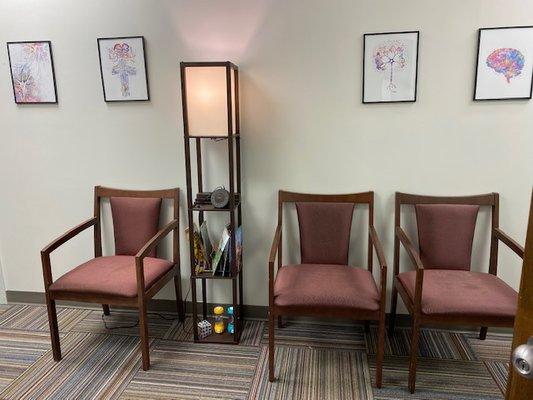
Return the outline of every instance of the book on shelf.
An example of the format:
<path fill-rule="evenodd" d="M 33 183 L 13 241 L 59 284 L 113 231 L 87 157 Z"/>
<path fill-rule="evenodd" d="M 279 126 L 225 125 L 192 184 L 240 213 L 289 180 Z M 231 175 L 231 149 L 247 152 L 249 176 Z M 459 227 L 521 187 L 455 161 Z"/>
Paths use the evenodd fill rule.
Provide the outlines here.
<path fill-rule="evenodd" d="M 207 223 L 205 219 L 198 230 L 198 225 L 194 224 L 194 231 L 193 236 L 195 267 L 195 274 L 209 274 L 227 277 L 233 274 L 232 268 L 233 262 L 231 248 L 231 234 L 229 225 L 225 226 L 222 232 L 218 245 L 215 247 L 210 238 Z M 239 269 L 242 261 L 242 226 L 239 226 L 235 233 L 237 264 L 237 270 Z M 186 229 L 187 239 L 190 241 L 188 228 Z"/>
<path fill-rule="evenodd" d="M 218 266 L 223 256 L 224 251 L 228 241 L 230 237 L 229 231 L 227 227 L 225 227 L 222 233 L 217 249 L 213 258 L 212 265 L 213 276 L 216 272 Z"/>

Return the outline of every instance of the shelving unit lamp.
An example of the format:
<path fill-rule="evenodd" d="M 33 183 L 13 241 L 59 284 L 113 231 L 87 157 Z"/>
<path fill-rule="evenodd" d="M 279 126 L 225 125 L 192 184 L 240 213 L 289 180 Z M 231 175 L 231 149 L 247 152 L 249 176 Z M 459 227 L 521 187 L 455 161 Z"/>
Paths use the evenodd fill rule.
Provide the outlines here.
<path fill-rule="evenodd" d="M 193 330 L 195 342 L 222 343 L 238 344 L 243 329 L 243 262 L 238 263 L 235 236 L 236 228 L 242 225 L 241 196 L 241 168 L 240 145 L 238 67 L 229 61 L 222 62 L 180 62 L 186 170 L 188 224 L 191 240 L 189 240 Z M 214 275 L 210 273 L 196 273 L 196 264 L 192 234 L 194 230 L 195 215 L 197 212 L 199 227 L 203 222 L 205 212 L 229 212 L 229 226 L 231 238 L 230 250 L 232 263 L 229 276 Z M 227 140 L 229 186 L 229 205 L 225 208 L 217 208 L 211 205 L 196 204 L 193 198 L 193 181 L 191 163 L 191 142 L 195 142 L 197 179 L 195 187 L 198 193 L 203 192 L 202 141 L 208 139 Z M 197 282 L 201 280 L 202 296 L 202 309 L 203 319 L 213 320 L 208 316 L 207 289 L 207 280 L 219 280 L 231 280 L 232 288 L 232 304 L 234 309 L 235 325 L 234 333 L 212 334 L 204 338 L 199 337 L 197 327 L 198 319 Z"/>

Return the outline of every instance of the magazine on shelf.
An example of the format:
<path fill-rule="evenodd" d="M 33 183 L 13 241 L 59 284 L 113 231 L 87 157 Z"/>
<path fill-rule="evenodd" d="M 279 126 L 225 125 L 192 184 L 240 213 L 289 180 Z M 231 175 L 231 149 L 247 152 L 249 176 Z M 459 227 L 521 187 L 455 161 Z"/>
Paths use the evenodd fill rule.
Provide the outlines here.
<path fill-rule="evenodd" d="M 204 253 L 208 269 L 211 269 L 212 262 L 213 256 L 213 246 L 209 236 L 207 222 L 207 220 L 204 220 L 200 227 L 200 237 L 201 241 L 202 249 Z"/>
<path fill-rule="evenodd" d="M 213 276 L 216 272 L 218 266 L 221 260 L 226 246 L 230 236 L 229 232 L 227 227 L 225 227 L 223 231 L 216 251 L 212 261 L 212 266 Z"/>
<path fill-rule="evenodd" d="M 207 258 L 203 249 L 201 238 L 198 228 L 195 223 L 193 226 L 194 231 L 192 236 L 194 252 L 195 266 L 195 273 L 198 274 L 206 272 L 210 272 L 205 268 L 209 268 L 206 266 L 208 265 Z M 185 231 L 188 240 L 192 240 L 191 239 L 190 233 L 187 227 Z"/>

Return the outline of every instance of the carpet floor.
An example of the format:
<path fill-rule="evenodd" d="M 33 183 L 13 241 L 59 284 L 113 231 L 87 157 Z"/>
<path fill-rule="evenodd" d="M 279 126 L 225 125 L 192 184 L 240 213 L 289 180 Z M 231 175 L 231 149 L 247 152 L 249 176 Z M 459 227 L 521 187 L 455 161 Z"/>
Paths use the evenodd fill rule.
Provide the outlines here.
<path fill-rule="evenodd" d="M 275 363 L 277 382 L 268 382 L 267 326 L 264 320 L 247 320 L 240 346 L 192 343 L 191 318 L 181 325 L 173 314 L 151 314 L 149 320 L 151 367 L 149 371 L 142 371 L 138 341 L 137 312 L 113 311 L 103 320 L 101 310 L 60 307 L 58 313 L 63 359 L 58 363 L 54 362 L 51 353 L 46 309 L 43 305 L 15 305 L 0 306 L 0 399 L 166 399 L 344 399 L 348 400 L 395 399 L 504 399 L 511 335 L 490 333 L 485 341 L 480 341 L 474 332 L 424 329 L 420 341 L 416 393 L 407 392 L 408 356 L 410 349 L 410 329 L 398 327 L 393 337 L 387 337 L 382 390 L 374 388 L 377 330 L 374 326 L 366 333 L 362 325 L 288 321 L 284 328 L 276 330 Z"/>

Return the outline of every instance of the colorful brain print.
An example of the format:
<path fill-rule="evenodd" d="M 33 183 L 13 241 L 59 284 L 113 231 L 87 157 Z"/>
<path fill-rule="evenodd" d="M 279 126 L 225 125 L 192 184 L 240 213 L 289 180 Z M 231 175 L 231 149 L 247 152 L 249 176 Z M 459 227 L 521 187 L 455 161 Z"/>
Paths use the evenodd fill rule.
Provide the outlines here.
<path fill-rule="evenodd" d="M 508 83 L 510 83 L 510 79 L 521 74 L 525 62 L 523 54 L 518 50 L 510 48 L 501 48 L 493 51 L 487 58 L 486 63 L 488 67 L 493 69 L 496 72 L 504 75 Z"/>

